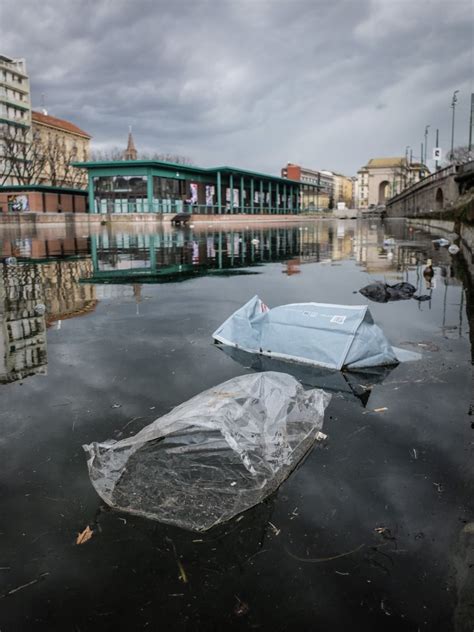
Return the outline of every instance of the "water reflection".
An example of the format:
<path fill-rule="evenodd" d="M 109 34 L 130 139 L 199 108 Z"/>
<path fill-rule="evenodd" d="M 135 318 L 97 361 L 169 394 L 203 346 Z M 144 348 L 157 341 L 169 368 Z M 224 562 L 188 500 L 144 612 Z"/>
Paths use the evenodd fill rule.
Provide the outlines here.
<path fill-rule="evenodd" d="M 46 328 L 44 315 L 39 315 L 35 309 L 38 304 L 43 302 L 44 293 L 40 278 L 28 266 L 24 267 L 10 266 L 3 265 L 0 276 L 0 382 L 4 383 L 19 380 L 38 373 L 46 374 Z"/>
<path fill-rule="evenodd" d="M 462 239 L 460 256 L 451 257 L 446 248 L 436 248 L 431 240 L 440 234 L 430 226 L 419 227 L 404 221 L 381 222 L 333 220 L 289 225 L 259 225 L 235 227 L 215 224 L 179 229 L 163 226 L 157 230 L 141 232 L 134 227 L 125 231 L 102 227 L 91 234 L 79 234 L 71 228 L 28 235 L 9 230 L 0 235 L 0 258 L 16 257 L 18 265 L 2 265 L 0 279 L 0 381 L 9 382 L 47 371 L 46 327 L 61 327 L 62 320 L 88 314 L 94 310 L 99 300 L 120 296 L 134 298 L 139 312 L 143 283 L 161 283 L 183 281 L 206 275 L 258 274 L 266 264 L 281 263 L 281 274 L 298 278 L 307 264 L 337 265 L 344 260 L 352 260 L 375 279 L 383 278 L 385 282 L 408 281 L 409 276 L 418 293 L 443 294 L 442 334 L 448 338 L 461 336 L 465 297 L 462 291 L 458 322 L 454 326 L 446 317 L 451 298 L 451 287 L 463 284 L 472 297 L 472 240 Z M 39 302 L 46 305 L 46 316 L 38 315 L 34 309 Z M 433 275 L 427 278 L 426 266 L 432 260 Z M 431 309 L 431 301 L 417 305 L 420 310 Z M 468 318 L 472 320 L 472 307 L 467 305 Z M 467 226 L 464 234 L 472 235 Z"/>
<path fill-rule="evenodd" d="M 258 372 L 263 371 L 274 371 L 288 373 L 292 375 L 306 386 L 313 388 L 321 388 L 329 392 L 334 393 L 345 399 L 357 401 L 364 407 L 366 407 L 373 388 L 376 384 L 380 384 L 388 377 L 395 367 L 391 366 L 381 367 L 372 367 L 364 370 L 343 372 L 286 361 L 261 355 L 253 354 L 231 347 L 218 345 L 219 349 L 234 360 L 243 366 Z"/>
<path fill-rule="evenodd" d="M 0 230 L 0 260 L 15 255 L 17 266 L 0 266 L 0 363 L 9 380 L 32 373 L 21 388 L 17 383 L 2 385 L 2 507 L 6 516 L 2 565 L 6 591 L 29 584 L 47 570 L 46 579 L 1 602 L 6 626 L 30 629 L 32 612 L 39 627 L 51 630 L 51 610 L 57 614 L 57 629 L 90 629 L 98 619 L 113 630 L 118 611 L 131 629 L 160 617 L 161 625 L 172 629 L 186 608 L 189 627 L 210 627 L 226 613 L 230 626 L 305 627 L 304 615 L 317 605 L 329 628 L 372 628 L 381 617 L 395 629 L 449 628 L 456 590 L 445 591 L 455 571 L 463 578 L 464 566 L 448 567 L 459 529 L 471 518 L 470 473 L 471 417 L 464 415 L 469 405 L 467 315 L 473 344 L 473 240 L 460 242 L 461 253 L 452 258 L 445 249 L 435 250 L 430 240 L 445 233 L 404 223 L 333 222 L 273 228 L 270 249 L 266 244 L 269 229 L 252 229 L 208 226 L 186 230 L 96 229 L 97 260 L 93 262 L 91 234 L 39 229 L 37 235 Z M 366 300 L 352 292 L 374 280 L 420 284 L 421 294 L 426 292 L 423 271 L 429 258 L 433 259 L 432 300 L 419 306 L 412 302 L 369 305 L 393 345 L 412 340 L 414 350 L 423 351 L 423 362 L 401 365 L 371 391 L 367 409 L 387 407 L 386 413 L 366 414 L 347 385 L 337 386 L 326 421 L 329 444 L 311 455 L 267 505 L 257 507 L 220 531 L 199 537 L 148 520 L 102 512 L 92 540 L 80 549 L 70 544 L 96 513 L 100 502 L 87 477 L 82 443 L 131 435 L 198 392 L 248 370 L 211 345 L 210 332 L 257 291 L 272 305 L 305 300 L 358 303 Z M 141 280 L 88 283 L 101 267 L 134 269 L 134 251 L 153 234 L 170 244 L 154 248 L 157 266 L 183 263 L 218 269 L 220 259 L 232 270 L 257 273 L 246 277 L 192 279 L 176 285 L 142 285 Z M 15 371 L 11 347 L 35 341 L 42 357 L 22 357 Z M 230 619 L 236 596 L 250 604 L 250 619 Z M 190 580 L 185 586 L 179 580 L 175 553 L 166 537 L 171 539 Z M 269 576 L 266 603 L 253 598 Z M 276 239 L 285 240 L 292 244 L 275 259 Z M 36 300 L 47 305 L 45 316 L 34 313 Z M 44 366 L 48 352 L 48 377 L 33 374 Z M 334 562 L 315 563 L 310 560 L 340 555 Z M 13 344 L 8 325 L 19 320 Z M 141 248 L 139 260 L 148 262 L 150 250 Z M 410 601 L 421 584 L 424 599 Z M 394 541 L 373 531 L 384 526 Z M 288 577 L 294 601 L 288 608 Z M 245 246 L 248 268 L 240 264 Z M 94 591 L 87 591 L 94 568 Z M 364 543 L 366 547 L 354 555 L 346 555 Z M 381 600 L 392 618 L 380 609 Z M 467 592 L 459 590 L 459 604 Z"/>
<path fill-rule="evenodd" d="M 54 246 L 47 240 L 4 240 L 2 244 L 2 255 L 17 256 L 19 261 L 16 265 L 0 265 L 0 383 L 14 382 L 36 374 L 47 374 L 47 356 L 46 329 L 54 324 L 60 328 L 63 320 L 83 315 L 93 311 L 97 303 L 94 285 L 79 284 L 79 280 L 92 275 L 92 262 L 90 257 L 78 258 L 78 251 L 84 251 L 88 243 L 72 246 L 60 240 L 54 240 Z M 42 314 L 42 304 L 46 309 Z M 53 259 L 52 252 L 57 253 Z"/>
<path fill-rule="evenodd" d="M 431 258 L 436 266 L 451 266 L 452 259 L 446 249 L 435 249 L 429 233 L 414 229 L 402 221 L 387 224 L 340 220 L 336 221 L 321 221 L 303 225 L 232 228 L 213 226 L 182 229 L 171 229 L 164 227 L 153 233 L 136 234 L 125 232 L 104 231 L 90 237 L 90 247 L 94 273 L 90 281 L 98 283 L 128 283 L 139 278 L 141 282 L 157 283 L 182 280 L 196 276 L 221 273 L 228 274 L 249 272 L 249 268 L 280 261 L 286 265 L 282 272 L 289 276 L 301 273 L 301 265 L 309 263 L 333 264 L 346 259 L 353 259 L 372 275 L 383 275 L 388 279 L 400 279 L 400 272 L 407 272 L 409 268 L 418 267 L 419 290 L 424 289 L 421 267 Z"/>
<path fill-rule="evenodd" d="M 287 274 L 295 274 L 295 266 L 302 262 L 320 261 L 319 235 L 315 240 L 314 231 L 309 232 L 308 227 L 265 228 L 242 230 L 222 230 L 209 228 L 195 231 L 190 230 L 163 230 L 154 234 L 131 235 L 126 233 L 104 233 L 91 236 L 91 251 L 95 274 L 88 282 L 101 283 L 128 283 L 138 281 L 152 283 L 174 282 L 198 276 L 214 274 L 247 274 L 252 272 L 249 268 L 272 262 L 287 262 Z M 325 241 L 324 255 L 329 256 L 331 248 L 327 233 L 323 237 Z"/>

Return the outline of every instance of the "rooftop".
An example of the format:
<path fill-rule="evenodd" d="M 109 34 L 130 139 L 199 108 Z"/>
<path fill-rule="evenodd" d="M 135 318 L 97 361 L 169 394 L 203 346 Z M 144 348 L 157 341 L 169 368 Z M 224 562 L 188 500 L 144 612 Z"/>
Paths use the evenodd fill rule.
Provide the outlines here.
<path fill-rule="evenodd" d="M 27 185 L 0 185 L 0 193 L 5 192 L 22 192 L 33 191 L 57 193 L 79 193 L 86 194 L 88 189 L 83 189 L 67 187 L 63 187 L 53 186 L 41 184 L 31 184 Z"/>
<path fill-rule="evenodd" d="M 177 172 L 183 172 L 203 174 L 214 174 L 218 172 L 229 174 L 234 174 L 243 176 L 261 178 L 280 182 L 285 184 L 290 183 L 300 184 L 300 180 L 294 180 L 277 176 L 255 172 L 228 166 L 221 166 L 210 168 L 204 168 L 186 164 L 180 164 L 162 161 L 152 160 L 120 160 L 118 161 L 100 161 L 76 162 L 71 164 L 76 167 L 80 167 L 90 169 L 117 168 L 127 168 L 131 167 L 140 168 L 167 168 Z"/>
<path fill-rule="evenodd" d="M 376 158 L 370 159 L 367 165 L 368 168 L 385 168 L 405 166 L 407 165 L 407 161 L 405 157 L 386 157 L 382 158 Z"/>
<path fill-rule="evenodd" d="M 59 129 L 81 136 L 90 140 L 91 136 L 87 133 L 72 123 L 68 121 L 61 119 L 36 111 L 32 111 L 32 121 L 41 124 Z"/>

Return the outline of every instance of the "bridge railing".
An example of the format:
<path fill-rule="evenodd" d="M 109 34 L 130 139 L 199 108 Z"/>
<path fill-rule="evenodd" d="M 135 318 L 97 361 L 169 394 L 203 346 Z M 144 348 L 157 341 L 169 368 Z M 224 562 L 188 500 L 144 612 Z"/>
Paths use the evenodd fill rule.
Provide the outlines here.
<path fill-rule="evenodd" d="M 464 176 L 465 174 L 469 174 L 474 171 L 474 160 L 472 160 L 459 166 L 458 173 L 459 176 Z"/>
<path fill-rule="evenodd" d="M 427 176 L 411 186 L 406 188 L 402 191 L 388 200 L 387 205 L 394 203 L 435 182 L 445 179 L 445 178 L 457 173 L 459 166 L 454 164 L 451 164 Z"/>

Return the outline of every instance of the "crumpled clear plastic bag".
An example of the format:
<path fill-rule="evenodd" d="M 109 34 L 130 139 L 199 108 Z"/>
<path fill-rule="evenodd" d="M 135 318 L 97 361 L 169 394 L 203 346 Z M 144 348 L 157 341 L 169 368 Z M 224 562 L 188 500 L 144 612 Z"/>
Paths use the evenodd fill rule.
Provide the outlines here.
<path fill-rule="evenodd" d="M 324 413 L 331 396 L 319 389 L 305 390 L 295 378 L 285 373 L 264 372 L 233 378 L 194 397 L 127 439 L 82 446 L 89 455 L 88 466 L 91 480 L 97 492 L 108 505 L 117 509 L 196 531 L 204 531 L 231 518 L 262 501 L 284 481 L 312 446 L 323 424 Z"/>

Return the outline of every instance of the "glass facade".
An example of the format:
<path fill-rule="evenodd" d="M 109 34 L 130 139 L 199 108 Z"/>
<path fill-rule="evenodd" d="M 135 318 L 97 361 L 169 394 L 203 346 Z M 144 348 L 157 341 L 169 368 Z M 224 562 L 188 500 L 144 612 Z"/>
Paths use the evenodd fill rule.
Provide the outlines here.
<path fill-rule="evenodd" d="M 94 188 L 94 211 L 97 213 L 119 213 L 142 212 L 148 212 L 147 183 L 147 176 L 103 176 L 93 178 Z"/>
<path fill-rule="evenodd" d="M 187 195 L 187 182 L 183 180 L 153 176 L 153 212 L 174 213 L 182 212 L 184 208 L 186 199 L 190 196 Z"/>
<path fill-rule="evenodd" d="M 183 212 L 198 214 L 274 214 L 297 213 L 301 210 L 314 210 L 318 205 L 318 187 L 310 184 L 282 180 L 278 178 L 236 171 L 225 168 L 213 170 L 194 168 L 178 169 L 178 166 L 152 163 L 143 165 L 143 176 L 139 171 L 139 166 L 121 165 L 118 161 L 114 167 L 90 163 L 89 198 L 92 213 L 149 213 L 172 214 Z M 138 175 L 120 175 L 120 171 L 134 172 Z"/>

